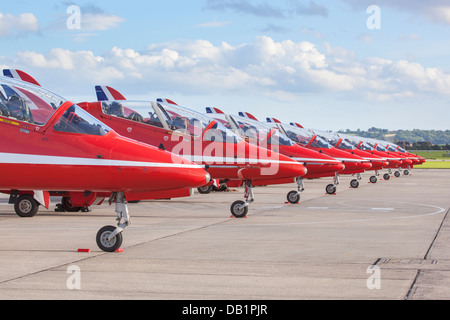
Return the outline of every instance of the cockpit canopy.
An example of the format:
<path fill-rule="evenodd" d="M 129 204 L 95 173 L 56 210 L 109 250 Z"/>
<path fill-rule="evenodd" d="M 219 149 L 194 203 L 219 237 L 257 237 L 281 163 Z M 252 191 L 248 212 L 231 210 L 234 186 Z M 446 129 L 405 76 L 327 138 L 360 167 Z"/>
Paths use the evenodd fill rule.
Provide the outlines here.
<path fill-rule="evenodd" d="M 340 144 L 345 143 L 361 150 L 366 151 L 370 151 L 374 149 L 373 146 L 369 145 L 364 139 L 366 138 L 339 133 L 337 133 L 338 136 L 344 140 Z"/>
<path fill-rule="evenodd" d="M 258 143 L 264 142 L 270 145 L 277 145 L 292 146 L 293 142 L 287 137 L 283 134 L 277 130 L 273 130 L 270 126 L 263 124 L 257 121 L 246 118 L 236 115 L 229 115 L 228 117 L 224 114 L 215 113 L 211 115 L 215 120 L 223 124 L 227 128 L 231 129 L 242 137 Z"/>
<path fill-rule="evenodd" d="M 280 125 L 286 134 L 291 140 L 304 146 L 310 145 L 312 147 L 316 148 L 320 148 L 331 149 L 332 145 L 320 136 L 311 132 L 309 129 L 302 128 L 288 124 L 280 124 Z"/>
<path fill-rule="evenodd" d="M 41 87 L 31 84 L 6 77 L 0 77 L 0 116 L 6 117 L 40 126 L 43 126 L 50 118 L 58 107 L 62 105 L 67 100 Z"/>
<path fill-rule="evenodd" d="M 340 149 L 352 150 L 356 149 L 354 145 L 346 141 L 340 137 L 337 133 L 326 131 L 319 130 L 313 129 L 315 130 L 312 130 L 315 134 L 319 136 L 333 146 L 336 146 L 341 139 L 342 139 L 342 140 L 337 147 Z"/>
<path fill-rule="evenodd" d="M 366 144 L 367 144 L 373 148 L 377 151 L 383 152 L 387 152 L 388 150 L 384 147 L 386 146 L 381 145 L 377 140 L 369 138 L 362 138 L 362 141 Z"/>
<path fill-rule="evenodd" d="M 52 92 L 39 86 L 7 77 L 0 77 L 0 116 L 22 122 L 30 123 L 37 127 L 41 127 L 47 124 L 54 114 L 67 100 Z M 68 108 L 56 122 L 53 128 L 58 132 L 68 132 L 81 134 L 98 135 L 104 135 L 112 129 L 102 123 L 78 106 L 74 104 Z"/>
<path fill-rule="evenodd" d="M 198 138 L 203 136 L 203 140 L 208 141 L 213 141 L 235 143 L 239 142 L 241 138 L 226 128 L 220 123 L 209 117 L 190 109 L 171 103 L 160 101 L 155 102 L 145 101 L 122 100 L 118 101 L 102 101 L 102 113 L 109 115 L 129 120 L 156 127 L 163 128 L 170 131 L 176 131 L 182 134 L 190 135 L 194 138 Z"/>

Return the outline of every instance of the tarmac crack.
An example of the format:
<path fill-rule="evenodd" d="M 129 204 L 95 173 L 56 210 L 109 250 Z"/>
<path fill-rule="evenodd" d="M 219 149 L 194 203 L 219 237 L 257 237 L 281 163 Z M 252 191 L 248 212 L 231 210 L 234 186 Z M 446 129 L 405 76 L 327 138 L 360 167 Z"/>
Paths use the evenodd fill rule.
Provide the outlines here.
<path fill-rule="evenodd" d="M 404 299 L 405 300 L 409 300 L 413 299 L 414 295 L 418 288 L 417 283 L 419 279 L 423 274 L 426 271 L 422 269 L 418 269 L 417 273 Z M 424 256 L 423 260 L 428 260 L 428 258 L 432 249 L 435 244 L 438 237 L 447 218 L 450 211 L 450 209 L 448 209 L 443 219 L 442 220 L 440 225 L 432 240 L 430 245 L 425 255 Z M 434 263 L 433 264 L 437 264 L 437 261 Z"/>

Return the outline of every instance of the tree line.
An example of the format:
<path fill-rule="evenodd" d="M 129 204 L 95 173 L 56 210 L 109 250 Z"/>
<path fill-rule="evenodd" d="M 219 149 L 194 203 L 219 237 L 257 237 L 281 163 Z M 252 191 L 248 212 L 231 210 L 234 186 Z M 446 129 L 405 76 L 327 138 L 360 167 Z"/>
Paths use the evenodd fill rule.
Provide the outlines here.
<path fill-rule="evenodd" d="M 353 131 L 348 129 L 344 131 L 342 130 L 338 132 L 365 137 L 389 141 L 396 143 L 408 149 L 419 150 L 450 150 L 450 130 L 422 130 L 418 129 L 410 130 L 391 130 L 372 127 L 366 131 L 360 130 Z"/>

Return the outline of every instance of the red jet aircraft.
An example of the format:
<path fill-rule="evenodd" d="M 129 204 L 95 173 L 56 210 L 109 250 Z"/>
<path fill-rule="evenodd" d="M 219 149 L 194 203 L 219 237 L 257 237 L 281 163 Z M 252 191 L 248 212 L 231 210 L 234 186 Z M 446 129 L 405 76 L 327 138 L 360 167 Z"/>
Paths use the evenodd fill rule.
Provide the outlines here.
<path fill-rule="evenodd" d="M 113 251 L 120 247 L 123 239 L 122 232 L 130 221 L 127 205 L 126 194 L 137 192 L 150 192 L 202 186 L 210 180 L 209 174 L 201 167 L 187 160 L 160 149 L 121 136 L 77 105 L 39 86 L 7 77 L 0 77 L 0 134 L 2 138 L 0 144 L 0 164 L 2 175 L 0 182 L 0 191 L 10 194 L 10 202 L 14 203 L 16 211 L 20 216 L 34 216 L 40 204 L 48 208 L 51 195 L 72 194 L 91 202 L 106 195 L 110 196 L 110 203 L 115 202 L 115 210 L 117 214 L 117 227 L 107 226 L 100 229 L 96 238 L 98 246 L 105 251 Z"/>
<path fill-rule="evenodd" d="M 243 117 L 234 115 L 226 114 L 218 108 L 206 108 L 207 113 L 211 115 L 215 120 L 219 121 L 235 132 L 239 134 L 253 144 L 257 144 L 266 141 L 272 145 L 271 148 L 278 148 L 279 152 L 307 166 L 308 172 L 303 178 L 315 178 L 333 176 L 338 172 L 344 170 L 344 166 L 341 161 L 319 152 L 305 148 L 294 143 L 285 135 L 275 128 L 271 128 L 268 124 L 260 123 L 252 116 Z M 302 179 L 297 179 L 298 190 L 290 191 L 287 196 L 287 200 L 292 203 L 297 203 L 300 199 L 300 194 L 304 189 L 303 183 Z"/>
<path fill-rule="evenodd" d="M 369 170 L 372 166 L 369 160 L 364 159 L 356 155 L 348 153 L 333 147 L 326 141 L 317 135 L 314 134 L 310 131 L 302 127 L 282 123 L 278 120 L 271 118 L 267 118 L 268 123 L 282 132 L 293 141 L 303 146 L 330 156 L 343 162 L 345 166 L 345 169 L 336 174 L 332 184 L 327 185 L 326 190 L 327 194 L 333 194 L 336 192 L 336 188 L 339 183 L 339 175 L 344 174 L 351 175 L 363 173 L 365 170 Z M 358 180 L 352 180 L 350 186 L 355 188 L 359 185 Z"/>
<path fill-rule="evenodd" d="M 372 163 L 372 167 L 366 171 L 375 171 L 375 175 L 371 176 L 368 180 L 374 183 L 377 181 L 377 176 L 379 175 L 379 171 L 389 166 L 387 159 L 373 154 L 367 151 L 358 149 L 351 144 L 345 141 L 334 132 L 330 132 L 314 129 L 310 129 L 312 132 L 328 142 L 334 147 L 340 150 L 353 154 L 370 161 Z M 358 172 L 357 177 L 358 178 L 351 181 L 351 186 L 355 188 L 359 186 L 359 180 L 361 179 L 361 175 Z M 384 176 L 385 181 L 390 179 L 390 175 L 386 173 Z"/>
<path fill-rule="evenodd" d="M 245 217 L 248 212 L 248 207 L 254 200 L 252 187 L 258 185 L 279 184 L 288 182 L 293 182 L 295 178 L 303 176 L 306 172 L 306 168 L 297 162 L 276 152 L 250 145 L 215 121 L 208 117 L 187 108 L 179 106 L 174 102 L 167 99 L 158 99 L 158 101 L 128 101 L 123 95 L 113 88 L 104 86 L 96 86 L 96 90 L 98 102 L 77 104 L 95 117 L 115 130 L 119 134 L 174 153 L 205 167 L 212 178 L 225 181 L 239 180 L 245 187 L 245 202 L 240 200 L 234 202 L 230 208 L 232 215 L 238 218 Z M 18 70 L 8 71 L 9 75 L 21 77 L 38 85 L 37 81 L 27 74 Z M 139 200 L 139 194 L 132 199 Z M 212 184 L 212 181 L 204 185 Z"/>
<path fill-rule="evenodd" d="M 405 158 L 389 152 L 387 149 L 380 145 L 374 144 L 369 144 L 365 138 L 361 137 L 338 133 L 339 137 L 343 138 L 347 142 L 351 144 L 357 148 L 357 149 L 366 151 L 371 153 L 371 154 L 386 158 L 389 163 L 390 164 L 384 168 L 388 169 L 388 173 L 384 174 L 383 178 L 387 181 L 392 173 L 392 169 L 398 169 L 393 173 L 397 177 L 401 176 L 399 171 L 402 167 L 407 165 L 406 162 L 410 162 L 405 160 Z M 372 176 L 370 182 L 375 183 L 376 179 L 372 180 Z"/>
<path fill-rule="evenodd" d="M 385 148 L 389 154 L 395 155 L 403 158 L 401 168 L 405 169 L 404 172 L 405 175 L 409 175 L 410 170 L 412 169 L 414 165 L 419 165 L 425 162 L 425 159 L 416 155 L 410 153 L 403 149 L 399 146 L 393 143 L 385 141 L 373 139 L 365 139 L 369 144 L 373 144 L 375 146 L 381 146 Z"/>
<path fill-rule="evenodd" d="M 234 202 L 229 209 L 236 218 L 246 217 L 248 211 L 248 207 L 254 200 L 252 186 L 285 183 L 285 181 L 293 182 L 295 178 L 305 176 L 306 168 L 298 162 L 270 150 L 251 145 L 213 119 L 190 109 L 180 106 L 168 99 L 158 99 L 152 102 L 146 101 L 134 101 L 126 100 L 118 91 L 108 87 L 96 86 L 97 98 L 99 102 L 81 104 L 87 111 L 113 128 L 118 132 L 129 137 L 148 144 L 162 147 L 205 167 L 213 179 L 224 181 L 238 181 L 245 186 L 245 202 L 240 200 Z"/>

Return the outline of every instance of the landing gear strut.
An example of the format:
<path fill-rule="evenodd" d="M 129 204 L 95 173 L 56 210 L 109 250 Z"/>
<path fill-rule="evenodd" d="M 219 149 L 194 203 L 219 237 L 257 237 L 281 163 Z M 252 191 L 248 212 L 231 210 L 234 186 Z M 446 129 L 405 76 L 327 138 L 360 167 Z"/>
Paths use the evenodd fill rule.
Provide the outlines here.
<path fill-rule="evenodd" d="M 232 205 L 231 204 L 230 210 L 233 216 L 237 218 L 242 218 L 246 216 L 248 212 L 248 207 L 254 200 L 253 192 L 251 182 L 250 180 L 246 180 L 243 182 L 245 187 L 245 192 L 244 196 L 246 200 L 245 202 L 241 200 L 234 201 Z"/>
<path fill-rule="evenodd" d="M 303 178 L 301 177 L 297 177 L 296 180 L 296 182 L 298 186 L 298 190 L 296 192 L 295 190 L 291 191 L 287 194 L 287 199 L 289 203 L 295 204 L 299 202 L 300 200 L 300 193 L 304 191 Z"/>
<path fill-rule="evenodd" d="M 115 210 L 117 214 L 117 227 L 111 226 L 106 226 L 100 229 L 97 234 L 96 240 L 98 245 L 101 250 L 108 252 L 113 252 L 121 246 L 123 239 L 122 233 L 125 228 L 131 223 L 126 200 L 123 192 L 118 192 L 112 194 L 110 198 L 110 203 L 115 202 Z"/>
<path fill-rule="evenodd" d="M 338 173 L 335 173 L 335 178 L 334 176 L 333 184 L 330 184 L 326 186 L 326 192 L 329 194 L 335 194 L 337 189 L 337 185 L 339 185 L 339 177 Z"/>

